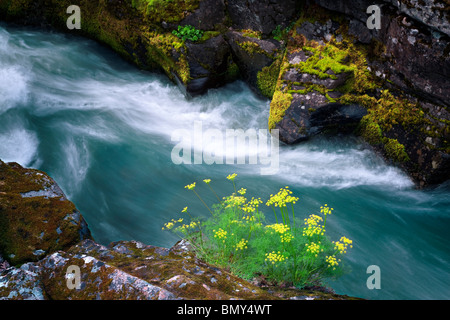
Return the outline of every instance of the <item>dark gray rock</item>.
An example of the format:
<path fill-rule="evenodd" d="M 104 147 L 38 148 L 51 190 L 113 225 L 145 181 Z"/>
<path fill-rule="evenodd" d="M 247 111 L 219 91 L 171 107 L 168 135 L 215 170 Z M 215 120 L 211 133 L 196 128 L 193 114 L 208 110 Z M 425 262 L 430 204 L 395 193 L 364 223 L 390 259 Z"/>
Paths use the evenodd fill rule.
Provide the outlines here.
<path fill-rule="evenodd" d="M 202 43 L 195 43 L 187 42 L 187 59 L 189 64 L 191 80 L 188 83 L 186 87 L 186 91 L 188 95 L 193 96 L 199 95 L 206 92 L 208 89 L 218 87 L 222 85 L 227 81 L 227 77 L 226 73 L 228 69 L 229 65 L 232 60 L 230 47 L 221 34 L 219 36 L 209 39 Z"/>
<path fill-rule="evenodd" d="M 233 55 L 233 59 L 239 67 L 242 76 L 247 83 L 258 92 L 257 79 L 257 75 L 263 68 L 271 65 L 281 52 L 280 53 L 281 46 L 279 42 L 272 39 L 268 40 L 263 40 L 245 36 L 240 32 L 230 31 L 225 34 L 225 37 L 231 49 Z M 245 44 L 250 43 L 249 49 L 245 49 Z"/>
<path fill-rule="evenodd" d="M 235 29 L 250 29 L 260 31 L 266 35 L 270 35 L 275 28 L 279 25 L 284 28 L 288 26 L 294 19 L 298 12 L 300 5 L 300 1 L 290 0 L 282 0 L 278 1 L 268 0 L 252 0 L 248 1 L 236 0 L 228 0 L 227 3 L 228 4 L 227 9 L 232 22 L 232 27 Z"/>

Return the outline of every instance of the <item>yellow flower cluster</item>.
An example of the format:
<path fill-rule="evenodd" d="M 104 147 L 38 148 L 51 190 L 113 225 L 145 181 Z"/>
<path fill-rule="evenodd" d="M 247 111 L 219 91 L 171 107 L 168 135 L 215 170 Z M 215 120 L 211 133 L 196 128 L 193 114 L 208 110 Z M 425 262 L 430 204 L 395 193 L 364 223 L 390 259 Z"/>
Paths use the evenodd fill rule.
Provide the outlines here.
<path fill-rule="evenodd" d="M 183 219 L 181 218 L 177 220 L 172 219 L 170 222 L 166 223 L 165 224 L 163 228 L 161 229 L 163 230 L 167 229 L 168 230 L 172 229 L 177 223 L 179 223 L 183 222 Z"/>
<path fill-rule="evenodd" d="M 272 229 L 276 232 L 282 234 L 290 230 L 288 226 L 282 223 L 278 223 L 278 224 L 267 225 L 266 228 Z"/>
<path fill-rule="evenodd" d="M 242 210 L 247 213 L 251 213 L 255 212 L 255 208 L 252 206 L 248 204 L 244 204 L 242 207 Z"/>
<path fill-rule="evenodd" d="M 340 263 L 337 263 L 341 261 L 340 259 L 338 260 L 333 256 L 327 256 L 326 259 L 327 264 L 328 262 L 328 267 L 333 267 L 333 270 L 337 269 L 335 267 Z"/>
<path fill-rule="evenodd" d="M 286 260 L 288 258 L 282 254 L 281 253 L 280 251 L 276 252 L 274 251 L 270 253 L 266 253 L 266 257 L 265 261 L 272 262 L 270 263 L 274 264 L 278 262 L 282 262 Z"/>
<path fill-rule="evenodd" d="M 321 217 L 317 215 L 312 214 L 307 218 L 304 219 L 305 223 L 305 225 L 313 226 L 317 226 L 319 223 L 323 221 L 322 217 Z"/>
<path fill-rule="evenodd" d="M 339 253 L 344 254 L 345 254 L 348 247 L 352 248 L 352 240 L 349 239 L 344 236 L 342 237 L 341 237 L 340 241 L 333 242 L 335 245 L 335 250 L 339 251 Z"/>
<path fill-rule="evenodd" d="M 234 180 L 237 175 L 238 174 L 234 173 L 227 176 L 228 181 L 229 180 L 234 181 Z"/>
<path fill-rule="evenodd" d="M 196 182 L 193 183 L 185 186 L 185 188 L 189 190 L 193 190 L 195 188 L 196 184 Z"/>
<path fill-rule="evenodd" d="M 237 196 L 234 194 L 231 195 L 223 198 L 224 200 L 225 209 L 226 208 L 238 206 L 242 206 L 245 203 L 247 199 L 245 197 L 241 196 Z"/>
<path fill-rule="evenodd" d="M 313 254 L 317 257 L 319 252 L 324 250 L 320 248 L 320 242 L 317 244 L 313 242 L 309 243 L 311 244 L 305 244 L 305 245 L 307 248 L 307 252 L 309 252 Z"/>
<path fill-rule="evenodd" d="M 227 231 L 226 231 L 222 229 L 220 227 L 218 231 L 214 230 L 212 231 L 215 233 L 214 237 L 219 239 L 223 239 L 223 242 L 225 242 L 225 240 L 227 237 Z"/>
<path fill-rule="evenodd" d="M 266 203 L 267 206 L 275 205 L 273 206 L 277 207 L 285 207 L 287 203 L 291 203 L 295 204 L 298 199 L 299 198 L 291 196 L 292 192 L 293 191 L 290 191 L 288 186 L 284 187 L 286 188 L 281 188 L 279 192 L 275 195 L 271 195 L 269 199 Z"/>
<path fill-rule="evenodd" d="M 244 195 L 245 195 L 245 194 L 247 190 L 248 189 L 242 188 L 236 192 L 240 193 L 238 194 Z"/>
<path fill-rule="evenodd" d="M 185 213 L 186 213 L 188 208 L 189 207 L 186 207 L 180 212 Z"/>
<path fill-rule="evenodd" d="M 328 207 L 328 206 L 326 203 L 325 205 L 320 207 L 321 211 L 321 214 L 322 212 L 325 216 L 327 215 L 331 215 L 333 210 L 335 209 Z"/>
<path fill-rule="evenodd" d="M 241 250 L 247 249 L 248 240 L 243 239 L 237 243 L 236 246 L 236 251 Z"/>
<path fill-rule="evenodd" d="M 306 236 L 311 237 L 315 235 L 324 235 L 324 228 L 319 223 L 323 221 L 322 217 L 313 214 L 308 217 L 308 218 L 304 219 L 305 221 L 306 228 L 304 228 L 303 232 L 303 236 Z"/>
<path fill-rule="evenodd" d="M 211 181 L 211 179 L 204 179 L 203 181 L 207 184 L 209 184 Z"/>
<path fill-rule="evenodd" d="M 242 219 L 248 222 L 252 222 L 255 221 L 255 217 L 253 216 L 243 216 Z"/>
<path fill-rule="evenodd" d="M 256 208 L 260 207 L 259 206 L 259 204 L 263 203 L 261 199 L 260 198 L 256 198 L 256 199 L 252 197 L 252 199 L 247 203 L 250 205 Z"/>
<path fill-rule="evenodd" d="M 251 200 L 244 204 L 243 203 L 242 210 L 247 213 L 252 213 L 256 211 L 259 206 L 260 202 L 261 204 L 262 202 L 260 198 L 254 199 L 256 198 L 252 198 Z"/>
<path fill-rule="evenodd" d="M 282 243 L 290 243 L 294 238 L 294 237 L 291 233 L 287 233 L 285 234 L 281 234 L 280 237 Z"/>
<path fill-rule="evenodd" d="M 197 227 L 198 223 L 193 221 L 194 222 L 192 222 L 188 225 L 184 224 L 178 228 L 179 230 L 183 232 L 188 230 L 189 229 L 193 229 Z"/>

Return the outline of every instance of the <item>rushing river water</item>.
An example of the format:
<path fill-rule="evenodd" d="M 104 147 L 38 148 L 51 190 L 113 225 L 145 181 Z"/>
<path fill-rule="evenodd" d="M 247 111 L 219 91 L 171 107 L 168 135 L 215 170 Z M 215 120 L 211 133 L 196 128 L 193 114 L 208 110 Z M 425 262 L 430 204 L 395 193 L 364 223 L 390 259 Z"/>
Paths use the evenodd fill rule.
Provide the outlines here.
<path fill-rule="evenodd" d="M 339 293 L 371 299 L 450 299 L 450 248 L 450 191 L 449 183 L 433 190 L 417 191 L 406 175 L 394 167 L 389 166 L 355 139 L 350 137 L 318 138 L 296 146 L 280 146 L 279 173 L 262 177 L 259 165 L 175 165 L 170 155 L 177 142 L 170 139 L 177 129 L 193 130 L 194 121 L 200 121 L 205 129 L 266 129 L 270 103 L 254 95 L 244 83 L 237 82 L 190 100 L 186 100 L 178 88 L 161 75 L 140 71 L 90 40 L 30 30 L 0 26 L 0 159 L 43 170 L 52 176 L 85 217 L 96 241 L 105 244 L 119 240 L 137 240 L 150 244 L 169 247 L 178 240 L 173 234 L 160 230 L 169 219 L 180 217 L 182 207 L 189 206 L 190 211 L 206 216 L 205 210 L 192 193 L 183 188 L 186 184 L 197 181 L 198 189 L 209 204 L 216 198 L 199 182 L 209 177 L 217 193 L 223 196 L 232 193 L 232 184 L 224 178 L 229 174 L 236 172 L 238 186 L 247 188 L 251 196 L 266 198 L 287 184 L 300 199 L 296 210 L 299 220 L 317 211 L 326 202 L 336 210 L 327 224 L 329 234 L 333 241 L 344 235 L 353 240 L 354 246 L 344 258 L 353 271 L 330 285 Z M 371 265 L 379 265 L 381 272 L 381 289 L 368 290 L 366 268 Z"/>

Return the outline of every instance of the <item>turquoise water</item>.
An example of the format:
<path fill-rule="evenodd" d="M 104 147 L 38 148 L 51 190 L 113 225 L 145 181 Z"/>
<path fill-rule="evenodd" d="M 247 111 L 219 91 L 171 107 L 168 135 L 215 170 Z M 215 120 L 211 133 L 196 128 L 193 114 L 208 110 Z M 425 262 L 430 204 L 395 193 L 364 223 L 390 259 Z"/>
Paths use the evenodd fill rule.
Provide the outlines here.
<path fill-rule="evenodd" d="M 171 140 L 171 135 L 178 129 L 192 131 L 194 121 L 202 121 L 203 129 L 267 129 L 269 102 L 256 97 L 243 82 L 237 82 L 187 101 L 178 88 L 161 75 L 140 71 L 92 41 L 61 35 L 2 26 L 0 30 L 0 159 L 40 169 L 50 174 L 83 214 L 96 240 L 104 244 L 119 240 L 137 240 L 153 245 L 169 247 L 178 240 L 174 235 L 161 230 L 164 223 L 173 218 L 179 218 L 183 207 L 204 216 L 208 214 L 193 194 L 184 189 L 185 184 L 197 181 L 199 192 L 210 205 L 216 198 L 199 182 L 210 177 L 215 190 L 222 196 L 232 193 L 232 185 L 224 177 L 236 171 L 238 187 L 246 187 L 250 196 L 265 198 L 287 184 L 300 199 L 296 210 L 299 220 L 317 211 L 325 202 L 336 209 L 327 224 L 332 241 L 344 234 L 355 242 L 345 260 L 353 271 L 330 285 L 339 293 L 371 299 L 448 299 L 450 295 L 449 261 L 450 189 L 449 183 L 433 190 L 417 191 L 407 176 L 399 170 L 386 164 L 352 137 L 318 138 L 297 146 L 281 146 L 279 172 L 271 176 L 261 176 L 260 165 L 174 165 L 171 159 L 171 152 L 177 142 Z M 366 268 L 371 265 L 379 265 L 381 272 L 381 290 L 368 290 Z"/>

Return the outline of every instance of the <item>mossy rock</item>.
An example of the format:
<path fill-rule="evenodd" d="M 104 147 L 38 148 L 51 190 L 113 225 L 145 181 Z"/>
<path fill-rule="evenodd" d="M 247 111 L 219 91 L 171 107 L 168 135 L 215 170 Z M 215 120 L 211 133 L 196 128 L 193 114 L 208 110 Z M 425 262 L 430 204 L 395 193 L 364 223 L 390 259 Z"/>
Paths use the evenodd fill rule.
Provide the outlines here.
<path fill-rule="evenodd" d="M 5 163 L 0 160 L 0 254 L 12 264 L 16 265 L 30 261 L 36 261 L 49 253 L 59 250 L 65 249 L 82 240 L 91 237 L 86 223 L 74 204 L 67 199 L 61 190 L 51 178 L 41 171 L 30 169 L 26 169 L 15 163 Z"/>
<path fill-rule="evenodd" d="M 331 290 L 321 287 L 300 290 L 292 287 L 281 288 L 274 285 L 258 285 L 259 281 L 251 282 L 237 277 L 229 272 L 199 260 L 189 248 L 189 243 L 181 241 L 170 249 L 147 245 L 137 241 L 122 241 L 103 246 L 91 240 L 85 240 L 65 251 L 58 251 L 37 262 L 23 265 L 19 268 L 10 268 L 0 276 L 0 297 L 17 300 L 27 299 L 74 300 L 228 300 L 280 300 L 285 299 L 308 300 L 353 300 L 358 298 L 335 294 Z M 78 288 L 69 288 L 67 283 L 75 284 L 66 276 L 70 266 L 79 267 L 80 282 Z"/>

